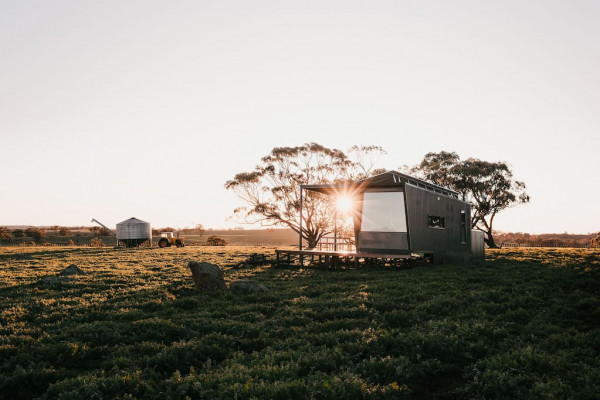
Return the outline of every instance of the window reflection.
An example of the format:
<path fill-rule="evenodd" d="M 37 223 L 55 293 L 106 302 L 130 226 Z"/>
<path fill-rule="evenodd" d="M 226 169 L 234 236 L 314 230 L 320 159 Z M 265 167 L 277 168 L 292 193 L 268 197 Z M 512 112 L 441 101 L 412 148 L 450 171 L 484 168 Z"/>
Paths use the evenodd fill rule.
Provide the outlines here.
<path fill-rule="evenodd" d="M 368 232 L 407 232 L 404 199 L 403 192 L 364 192 L 361 230 Z"/>
<path fill-rule="evenodd" d="M 428 226 L 434 228 L 438 228 L 442 229 L 445 228 L 445 221 L 444 217 L 437 216 L 433 216 L 429 215 L 428 218 Z"/>

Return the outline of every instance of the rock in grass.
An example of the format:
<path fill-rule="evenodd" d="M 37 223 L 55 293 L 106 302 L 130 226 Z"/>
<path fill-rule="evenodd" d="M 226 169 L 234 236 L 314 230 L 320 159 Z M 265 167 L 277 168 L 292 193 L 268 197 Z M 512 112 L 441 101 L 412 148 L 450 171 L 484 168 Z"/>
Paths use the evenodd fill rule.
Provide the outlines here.
<path fill-rule="evenodd" d="M 224 280 L 224 275 L 220 268 L 216 265 L 204 262 L 199 262 L 191 261 L 188 265 L 191 271 L 193 280 L 198 291 L 217 290 L 226 290 L 227 286 Z"/>
<path fill-rule="evenodd" d="M 66 276 L 69 275 L 86 275 L 88 274 L 76 265 L 75 264 L 71 264 L 60 272 L 60 275 Z"/>
<path fill-rule="evenodd" d="M 269 290 L 265 286 L 257 282 L 250 280 L 238 280 L 230 282 L 229 286 L 230 290 L 234 291 L 247 292 L 253 293 L 254 292 L 263 292 Z"/>

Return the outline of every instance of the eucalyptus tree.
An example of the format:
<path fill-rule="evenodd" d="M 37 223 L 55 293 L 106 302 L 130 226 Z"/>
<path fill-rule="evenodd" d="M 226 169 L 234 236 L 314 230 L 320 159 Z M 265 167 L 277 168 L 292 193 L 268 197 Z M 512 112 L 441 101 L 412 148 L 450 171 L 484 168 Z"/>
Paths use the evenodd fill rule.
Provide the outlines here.
<path fill-rule="evenodd" d="M 442 151 L 438 153 L 427 153 L 419 165 L 413 167 L 412 171 L 429 181 L 452 189 L 460 193 L 464 198 L 468 198 L 472 205 L 472 228 L 485 232 L 485 243 L 492 248 L 497 248 L 493 235 L 493 225 L 496 215 L 501 211 L 510 207 L 530 202 L 530 197 L 525 191 L 527 186 L 523 182 L 514 180 L 512 171 L 506 162 L 492 162 L 484 161 L 474 158 L 463 160 L 455 153 Z"/>
<path fill-rule="evenodd" d="M 307 143 L 297 147 L 276 147 L 271 150 L 252 171 L 237 173 L 233 179 L 226 182 L 224 187 L 235 192 L 246 205 L 233 211 L 244 223 L 257 223 L 263 226 L 285 226 L 302 235 L 309 248 L 313 248 L 323 236 L 331 231 L 335 214 L 331 210 L 333 198 L 314 192 L 307 192 L 303 199 L 302 223 L 300 219 L 300 184 L 314 184 L 337 183 L 360 179 L 382 171 L 374 168 L 376 155 L 384 153 L 383 148 L 376 146 L 354 146 L 346 152 L 333 148 L 329 148 L 316 143 Z"/>

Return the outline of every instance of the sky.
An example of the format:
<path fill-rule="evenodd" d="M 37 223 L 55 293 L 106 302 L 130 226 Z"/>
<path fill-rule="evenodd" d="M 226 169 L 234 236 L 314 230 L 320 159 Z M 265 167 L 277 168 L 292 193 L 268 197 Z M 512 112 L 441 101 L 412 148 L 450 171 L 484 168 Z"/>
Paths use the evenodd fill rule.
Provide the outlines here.
<path fill-rule="evenodd" d="M 244 204 L 223 185 L 238 172 L 250 171 L 272 148 L 314 142 L 344 150 L 354 145 L 380 145 L 388 152 L 378 166 L 392 170 L 418 163 L 428 151 L 454 151 L 464 158 L 509 162 L 516 179 L 526 182 L 531 203 L 501 212 L 493 222 L 502 231 L 587 233 L 600 231 L 600 187 L 597 183 L 600 143 L 600 1 L 328 1 L 80 1 L 0 1 L 0 225 L 90 225 L 93 217 L 110 226 L 133 216 L 152 223 L 153 227 L 176 226 L 235 227 L 232 210 Z"/>

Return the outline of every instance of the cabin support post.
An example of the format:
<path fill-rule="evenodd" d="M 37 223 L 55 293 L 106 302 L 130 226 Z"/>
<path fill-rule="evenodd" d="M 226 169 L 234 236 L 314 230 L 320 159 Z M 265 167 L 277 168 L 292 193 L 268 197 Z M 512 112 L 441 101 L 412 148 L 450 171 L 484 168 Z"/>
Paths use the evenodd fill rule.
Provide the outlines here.
<path fill-rule="evenodd" d="M 302 240 L 303 212 L 303 190 L 301 185 L 300 188 L 300 202 L 299 206 L 300 210 L 299 221 L 299 250 L 302 250 Z"/>
<path fill-rule="evenodd" d="M 301 252 L 302 248 L 302 235 L 303 215 L 303 193 L 302 186 L 300 186 L 300 213 L 299 224 L 300 228 L 299 231 L 299 249 Z M 299 256 L 299 262 L 300 266 L 303 266 L 303 256 L 301 253 Z"/>
<path fill-rule="evenodd" d="M 337 251 L 337 216 L 338 218 L 337 205 L 334 217 L 334 251 Z"/>

